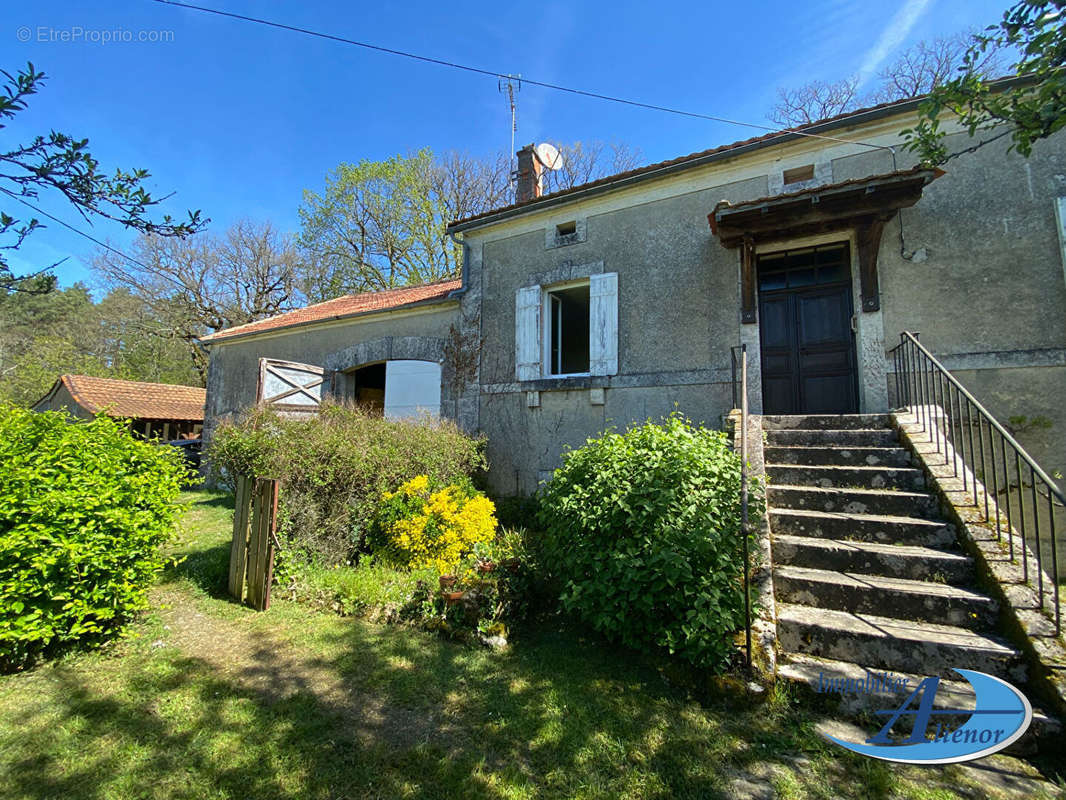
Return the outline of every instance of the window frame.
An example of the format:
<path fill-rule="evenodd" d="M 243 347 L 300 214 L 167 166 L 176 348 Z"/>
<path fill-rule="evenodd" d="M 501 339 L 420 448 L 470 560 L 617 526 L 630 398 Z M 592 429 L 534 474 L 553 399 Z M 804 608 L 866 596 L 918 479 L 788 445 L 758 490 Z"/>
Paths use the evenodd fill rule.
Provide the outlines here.
<path fill-rule="evenodd" d="M 579 378 L 591 376 L 592 349 L 591 314 L 591 277 L 588 277 L 541 286 L 541 377 L 549 379 Z M 585 286 L 589 287 L 590 294 L 589 317 L 589 369 L 583 372 L 567 373 L 552 373 L 552 342 L 554 333 L 552 322 L 552 294 L 556 292 Z"/>

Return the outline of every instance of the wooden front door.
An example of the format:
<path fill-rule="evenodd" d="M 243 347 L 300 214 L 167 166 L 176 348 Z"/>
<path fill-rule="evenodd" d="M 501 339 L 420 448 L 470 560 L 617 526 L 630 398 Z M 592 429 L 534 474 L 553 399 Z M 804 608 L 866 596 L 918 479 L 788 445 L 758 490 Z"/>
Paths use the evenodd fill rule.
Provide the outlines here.
<path fill-rule="evenodd" d="M 834 413 L 855 413 L 859 411 L 856 358 L 852 320 L 853 310 L 849 246 L 844 243 L 762 255 L 758 260 L 759 312 L 763 398 L 763 414 Z"/>

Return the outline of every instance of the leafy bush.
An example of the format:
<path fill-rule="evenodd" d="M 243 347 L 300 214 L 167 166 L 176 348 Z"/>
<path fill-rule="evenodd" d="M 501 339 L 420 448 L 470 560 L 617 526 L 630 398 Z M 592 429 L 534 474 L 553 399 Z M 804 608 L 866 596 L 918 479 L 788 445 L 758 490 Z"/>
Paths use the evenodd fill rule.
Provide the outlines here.
<path fill-rule="evenodd" d="M 49 654 L 74 643 L 95 644 L 117 631 L 132 614 L 145 606 L 148 586 L 165 563 L 159 547 L 168 539 L 181 508 L 175 501 L 189 474 L 179 451 L 132 438 L 124 424 L 101 415 L 90 421 L 73 422 L 62 412 L 38 413 L 10 406 L 0 406 L 0 668 L 20 668 L 39 655 Z"/>
<path fill-rule="evenodd" d="M 475 544 L 491 541 L 495 535 L 496 523 L 493 502 L 467 484 L 441 486 L 426 475 L 418 475 L 400 486 L 396 491 L 383 493 L 368 542 L 371 552 L 398 566 L 417 568 L 431 567 L 443 574 L 456 568 L 463 556 L 471 552 Z"/>
<path fill-rule="evenodd" d="M 482 443 L 461 433 L 455 425 L 445 421 L 395 421 L 373 416 L 359 409 L 329 404 L 315 418 L 288 418 L 268 409 L 255 409 L 239 422 L 226 422 L 216 429 L 207 456 L 216 481 L 239 473 L 282 478 L 279 506 L 279 535 L 289 552 L 279 553 L 279 568 L 283 571 L 301 559 L 328 566 L 354 560 L 362 545 L 382 494 L 421 474 L 442 485 L 464 483 L 485 466 Z"/>
<path fill-rule="evenodd" d="M 740 463 L 725 434 L 697 427 L 676 413 L 658 424 L 650 422 L 623 433 L 608 433 L 565 455 L 564 462 L 541 492 L 539 518 L 545 533 L 545 559 L 562 584 L 561 604 L 606 635 L 635 648 L 654 646 L 668 650 L 702 667 L 719 668 L 727 661 L 731 646 L 728 635 L 743 625 L 742 544 L 740 529 Z M 757 519 L 758 497 L 751 515 Z"/>

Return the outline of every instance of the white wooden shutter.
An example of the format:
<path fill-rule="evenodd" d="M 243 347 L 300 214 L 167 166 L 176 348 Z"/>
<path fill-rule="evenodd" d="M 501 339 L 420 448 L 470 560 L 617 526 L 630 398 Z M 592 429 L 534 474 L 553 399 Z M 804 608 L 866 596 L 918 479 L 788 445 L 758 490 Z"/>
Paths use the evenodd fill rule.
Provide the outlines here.
<path fill-rule="evenodd" d="M 324 397 L 325 380 L 328 376 L 322 367 L 295 362 L 265 358 L 259 358 L 259 377 L 257 391 L 257 403 L 283 409 L 303 411 L 313 411 L 318 409 Z"/>
<path fill-rule="evenodd" d="M 591 276 L 590 282 L 590 375 L 615 375 L 618 371 L 618 273 L 605 273 Z"/>
<path fill-rule="evenodd" d="M 541 351 L 541 321 L 542 293 L 540 285 L 517 289 L 516 296 L 515 331 L 516 353 L 516 377 L 518 381 L 536 380 L 542 376 Z"/>

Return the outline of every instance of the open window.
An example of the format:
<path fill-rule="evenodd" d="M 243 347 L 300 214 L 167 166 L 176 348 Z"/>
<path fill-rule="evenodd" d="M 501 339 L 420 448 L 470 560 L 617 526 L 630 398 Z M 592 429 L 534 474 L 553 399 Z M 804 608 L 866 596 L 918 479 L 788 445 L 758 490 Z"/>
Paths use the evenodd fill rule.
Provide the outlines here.
<path fill-rule="evenodd" d="M 547 322 L 545 350 L 547 354 L 545 374 L 549 376 L 582 375 L 590 373 L 590 286 L 588 281 L 578 285 L 545 290 L 546 311 L 545 318 Z"/>
<path fill-rule="evenodd" d="M 391 360 L 363 366 L 349 372 L 349 396 L 354 402 L 372 415 L 383 416 L 389 419 L 418 418 L 425 416 L 438 417 L 440 413 L 441 397 L 441 364 L 414 360 Z"/>
<path fill-rule="evenodd" d="M 596 274 L 585 280 L 553 285 L 523 287 L 516 292 L 516 378 L 521 381 L 593 375 L 612 375 L 618 372 L 618 288 L 617 273 Z"/>

